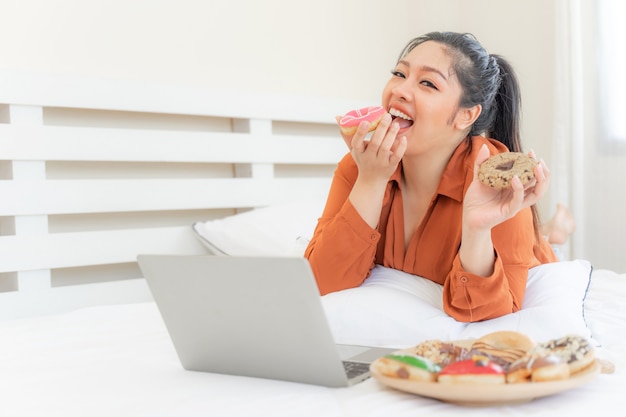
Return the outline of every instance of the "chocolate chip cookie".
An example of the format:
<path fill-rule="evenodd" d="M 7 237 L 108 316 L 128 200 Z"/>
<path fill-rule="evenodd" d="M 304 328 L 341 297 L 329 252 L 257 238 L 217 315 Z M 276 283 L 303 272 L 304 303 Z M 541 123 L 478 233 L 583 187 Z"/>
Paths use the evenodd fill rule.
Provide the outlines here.
<path fill-rule="evenodd" d="M 492 156 L 480 165 L 478 175 L 479 180 L 484 184 L 495 189 L 506 189 L 511 187 L 511 181 L 516 174 L 524 186 L 534 179 L 534 167 L 539 163 L 535 159 L 521 152 L 505 152 Z"/>

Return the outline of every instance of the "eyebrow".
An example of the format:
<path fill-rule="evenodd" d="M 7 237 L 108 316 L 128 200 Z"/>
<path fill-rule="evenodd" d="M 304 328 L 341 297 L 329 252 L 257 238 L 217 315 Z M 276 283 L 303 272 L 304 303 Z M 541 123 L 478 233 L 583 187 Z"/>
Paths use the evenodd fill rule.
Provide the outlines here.
<path fill-rule="evenodd" d="M 424 65 L 419 68 L 421 71 L 432 72 L 436 73 L 437 74 L 442 78 L 448 82 L 448 78 L 444 75 L 445 74 L 436 68 L 430 66 Z M 398 62 L 408 67 L 410 67 L 409 63 L 405 60 L 401 60 Z"/>

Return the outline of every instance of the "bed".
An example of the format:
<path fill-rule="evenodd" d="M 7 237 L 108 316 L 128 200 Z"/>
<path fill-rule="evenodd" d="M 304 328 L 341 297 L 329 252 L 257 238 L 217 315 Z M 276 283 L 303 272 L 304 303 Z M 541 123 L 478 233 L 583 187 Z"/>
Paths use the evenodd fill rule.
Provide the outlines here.
<path fill-rule="evenodd" d="M 335 164 L 346 150 L 334 127 L 334 114 L 369 103 L 296 97 L 233 94 L 106 80 L 0 72 L 0 283 L 0 409 L 5 416 L 186 416 L 207 415 L 336 416 L 481 415 L 567 415 L 593 413 L 616 416 L 626 405 L 626 306 L 626 273 L 599 268 L 580 258 L 531 271 L 526 305 L 520 314 L 488 322 L 468 325 L 452 322 L 438 311 L 437 290 L 425 281 L 378 268 L 362 291 L 321 298 L 336 341 L 404 348 L 429 337 L 469 339 L 493 330 L 515 328 L 542 340 L 565 333 L 582 333 L 591 338 L 604 371 L 584 385 L 554 395 L 513 404 L 476 406 L 458 405 L 394 389 L 373 378 L 349 388 L 329 388 L 279 381 L 183 371 L 157 308 L 135 262 L 138 253 L 174 253 L 225 256 L 242 254 L 300 256 L 319 214 Z M 345 310 L 347 297 L 354 308 Z"/>

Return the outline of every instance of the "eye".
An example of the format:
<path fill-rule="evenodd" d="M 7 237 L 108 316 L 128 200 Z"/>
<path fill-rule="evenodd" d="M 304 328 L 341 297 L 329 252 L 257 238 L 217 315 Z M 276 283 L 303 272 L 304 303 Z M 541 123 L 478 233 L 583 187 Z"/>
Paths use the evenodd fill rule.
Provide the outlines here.
<path fill-rule="evenodd" d="M 437 86 L 430 81 L 426 80 L 424 80 L 420 82 L 421 84 L 433 89 L 438 90 Z"/>
<path fill-rule="evenodd" d="M 402 78 L 406 78 L 404 74 L 401 71 L 397 70 L 392 70 L 391 72 L 392 76 Z"/>

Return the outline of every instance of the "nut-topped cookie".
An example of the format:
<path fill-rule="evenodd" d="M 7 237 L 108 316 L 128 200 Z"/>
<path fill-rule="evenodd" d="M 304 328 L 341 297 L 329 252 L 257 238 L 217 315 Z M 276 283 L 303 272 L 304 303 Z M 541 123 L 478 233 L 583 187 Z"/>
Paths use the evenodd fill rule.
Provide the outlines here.
<path fill-rule="evenodd" d="M 530 183 L 534 178 L 534 167 L 538 165 L 538 161 L 531 157 L 521 152 L 505 152 L 492 156 L 480 165 L 478 175 L 479 180 L 484 184 L 495 189 L 505 189 L 510 188 L 513 177 L 517 175 L 523 185 Z"/>

